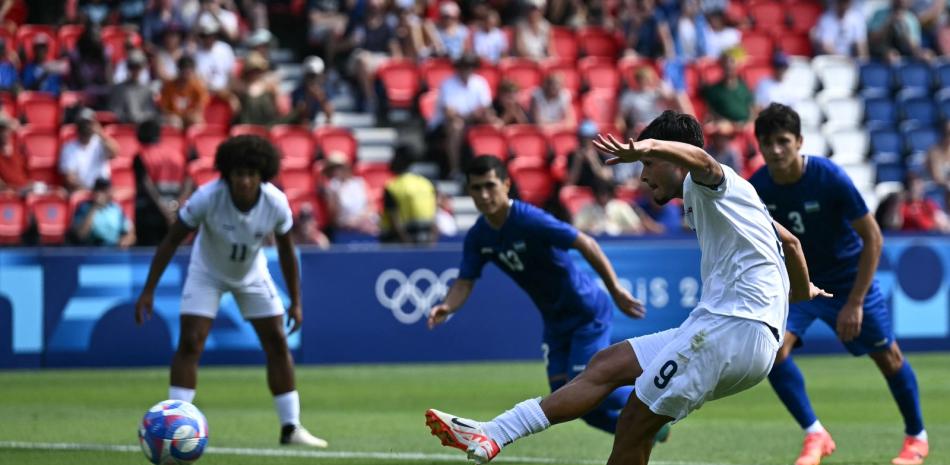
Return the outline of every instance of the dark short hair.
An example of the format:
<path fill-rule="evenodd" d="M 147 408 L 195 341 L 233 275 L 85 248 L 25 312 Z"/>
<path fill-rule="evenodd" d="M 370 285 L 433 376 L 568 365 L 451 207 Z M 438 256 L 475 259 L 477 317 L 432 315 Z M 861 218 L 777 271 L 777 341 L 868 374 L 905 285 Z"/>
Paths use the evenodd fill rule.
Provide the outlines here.
<path fill-rule="evenodd" d="M 194 58 L 188 55 L 184 55 L 178 59 L 176 65 L 179 70 L 183 68 L 190 68 L 194 69 L 196 65 Z"/>
<path fill-rule="evenodd" d="M 504 181 L 510 176 L 503 162 L 497 157 L 489 155 L 479 155 L 470 160 L 465 169 L 466 184 L 468 184 L 470 176 L 485 175 L 492 171 L 494 171 L 499 180 Z"/>
<path fill-rule="evenodd" d="M 771 103 L 768 107 L 760 112 L 754 123 L 754 132 L 757 139 L 761 139 L 770 135 L 785 131 L 789 132 L 797 137 L 801 137 L 801 123 L 800 118 L 796 111 L 785 105 L 778 103 Z"/>
<path fill-rule="evenodd" d="M 254 135 L 239 135 L 226 140 L 218 146 L 215 156 L 215 167 L 226 181 L 231 171 L 244 168 L 259 172 L 262 182 L 269 182 L 277 175 L 280 165 L 280 155 L 272 143 L 262 137 Z"/>
<path fill-rule="evenodd" d="M 653 139 L 680 142 L 696 146 L 702 148 L 705 146 L 702 126 L 693 116 L 671 110 L 666 110 L 659 116 L 649 123 L 640 134 L 637 140 Z"/>

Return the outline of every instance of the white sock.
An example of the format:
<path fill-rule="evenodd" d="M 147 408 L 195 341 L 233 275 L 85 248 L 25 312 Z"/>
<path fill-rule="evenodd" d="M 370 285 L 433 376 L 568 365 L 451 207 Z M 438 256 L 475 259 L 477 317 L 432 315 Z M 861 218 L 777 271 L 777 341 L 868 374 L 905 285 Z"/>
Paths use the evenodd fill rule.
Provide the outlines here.
<path fill-rule="evenodd" d="M 196 394 L 196 390 L 194 389 L 187 388 L 175 386 L 169 386 L 168 398 L 174 400 L 182 400 L 187 402 L 192 403 L 194 398 Z"/>
<path fill-rule="evenodd" d="M 540 406 L 540 398 L 526 400 L 517 404 L 511 409 L 499 415 L 492 420 L 482 424 L 482 430 L 501 447 L 531 434 L 540 432 L 552 426 Z"/>
<path fill-rule="evenodd" d="M 922 430 L 920 433 L 914 436 L 917 439 L 923 441 L 928 441 L 928 436 L 926 430 Z"/>
<path fill-rule="evenodd" d="M 294 391 L 274 396 L 274 403 L 280 422 L 281 426 L 291 424 L 296 426 L 300 424 L 300 411 L 299 394 L 295 389 Z"/>
<path fill-rule="evenodd" d="M 825 430 L 819 420 L 816 420 L 816 421 L 805 429 L 806 433 L 810 434 L 815 433 L 824 432 Z"/>

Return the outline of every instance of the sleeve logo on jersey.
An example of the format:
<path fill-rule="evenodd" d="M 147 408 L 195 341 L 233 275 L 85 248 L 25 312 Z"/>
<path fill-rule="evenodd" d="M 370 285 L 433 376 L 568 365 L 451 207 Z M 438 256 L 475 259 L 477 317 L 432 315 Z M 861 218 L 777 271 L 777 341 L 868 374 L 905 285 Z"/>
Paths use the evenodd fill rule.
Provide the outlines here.
<path fill-rule="evenodd" d="M 820 211 L 820 203 L 817 201 L 806 201 L 804 204 L 804 211 L 807 213 L 812 213 Z"/>
<path fill-rule="evenodd" d="M 415 324 L 421 319 L 427 316 L 431 307 L 443 298 L 448 290 L 449 282 L 457 277 L 459 270 L 455 268 L 450 268 L 437 275 L 434 271 L 424 268 L 417 269 L 408 275 L 399 270 L 390 268 L 385 270 L 378 276 L 375 286 L 375 294 L 380 304 L 391 311 L 393 315 L 400 323 L 408 325 Z"/>
<path fill-rule="evenodd" d="M 514 243 L 513 244 L 513 249 L 517 252 L 522 252 L 526 251 L 527 247 L 525 242 L 523 241 L 519 241 Z"/>

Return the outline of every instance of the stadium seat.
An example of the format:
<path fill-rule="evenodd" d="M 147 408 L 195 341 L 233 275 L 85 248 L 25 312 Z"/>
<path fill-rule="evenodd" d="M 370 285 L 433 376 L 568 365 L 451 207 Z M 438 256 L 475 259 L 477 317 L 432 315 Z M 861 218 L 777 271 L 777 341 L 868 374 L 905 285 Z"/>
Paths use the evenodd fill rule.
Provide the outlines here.
<path fill-rule="evenodd" d="M 303 167 L 289 168 L 281 167 L 277 177 L 277 183 L 285 192 L 291 189 L 297 189 L 309 192 L 316 192 L 316 188 L 312 170 L 308 167 Z"/>
<path fill-rule="evenodd" d="M 269 138 L 269 129 L 265 126 L 249 124 L 238 124 L 231 127 L 229 134 L 230 136 L 247 135 L 254 135 L 265 138 Z"/>
<path fill-rule="evenodd" d="M 68 142 L 78 138 L 78 130 L 76 124 L 63 124 L 59 129 L 59 138 L 60 144 L 64 144 Z"/>
<path fill-rule="evenodd" d="M 820 4 L 807 2 L 794 2 L 796 3 L 786 10 L 788 14 L 790 21 L 791 30 L 798 33 L 808 34 L 812 28 L 816 25 L 823 12 Z"/>
<path fill-rule="evenodd" d="M 378 68 L 376 76 L 381 83 L 390 108 L 411 109 L 421 86 L 419 73 L 414 62 L 410 60 L 396 59 L 390 59 Z"/>
<path fill-rule="evenodd" d="M 562 187 L 559 192 L 559 200 L 561 204 L 567 211 L 571 217 L 575 216 L 583 207 L 595 201 L 595 197 L 593 191 L 590 187 L 569 185 Z"/>
<path fill-rule="evenodd" d="M 419 68 L 419 71 L 428 90 L 437 90 L 442 82 L 455 74 L 455 70 L 451 62 L 447 59 L 429 59 L 422 62 Z"/>
<path fill-rule="evenodd" d="M 695 61 L 693 65 L 695 68 L 701 81 L 706 84 L 713 84 L 721 80 L 724 76 L 724 72 L 718 60 L 704 59 L 700 59 Z M 696 88 L 701 87 L 697 81 Z M 753 63 L 748 61 L 747 65 L 751 65 Z M 691 84 L 687 82 L 687 86 L 691 86 Z"/>
<path fill-rule="evenodd" d="M 865 113 L 865 122 L 872 126 L 881 125 L 893 127 L 897 122 L 897 105 L 892 101 L 890 97 L 884 96 L 880 97 L 872 97 L 864 99 Z"/>
<path fill-rule="evenodd" d="M 110 179 L 112 183 L 113 192 L 126 191 L 130 191 L 134 192 L 136 188 L 135 177 L 134 170 L 130 167 L 118 166 L 110 163 L 111 170 Z"/>
<path fill-rule="evenodd" d="M 931 126 L 911 124 L 903 125 L 901 130 L 905 147 L 910 154 L 917 152 L 924 153 L 939 142 L 940 136 L 936 129 Z"/>
<path fill-rule="evenodd" d="M 755 29 L 762 32 L 768 32 L 779 31 L 785 29 L 786 23 L 785 11 L 782 5 L 777 2 L 767 0 L 751 4 L 747 10 L 754 23 Z"/>
<path fill-rule="evenodd" d="M 924 92 L 929 92 L 933 84 L 933 77 L 931 69 L 928 64 L 918 61 L 907 60 L 897 66 L 896 73 L 898 86 L 903 89 L 918 89 Z"/>
<path fill-rule="evenodd" d="M 190 127 L 187 131 L 187 143 L 194 151 L 198 158 L 213 158 L 219 144 L 223 142 L 227 137 L 227 131 L 223 128 L 219 126 L 211 126 L 199 124 Z"/>
<path fill-rule="evenodd" d="M 339 151 L 345 154 L 348 158 L 351 164 L 355 163 L 357 159 L 358 143 L 352 132 L 347 128 L 328 126 L 324 126 L 318 128 L 313 131 L 313 135 L 316 141 L 318 151 L 324 158 L 332 151 Z"/>
<path fill-rule="evenodd" d="M 869 134 L 870 151 L 875 154 L 880 153 L 891 153 L 902 154 L 904 151 L 901 136 L 898 132 L 888 127 L 882 127 L 882 128 L 871 130 Z"/>
<path fill-rule="evenodd" d="M 4 51 L 8 53 L 17 53 L 17 45 L 16 36 L 14 32 L 9 30 L 6 28 L 0 28 L 0 38 L 3 42 L 5 47 L 4 50 L 0 50 L 0 52 Z"/>
<path fill-rule="evenodd" d="M 282 155 L 281 164 L 287 168 L 298 168 L 309 167 L 312 163 L 315 153 L 315 144 L 312 136 L 310 132 L 306 127 L 293 125 L 274 125 L 270 131 L 270 139 L 278 149 Z"/>
<path fill-rule="evenodd" d="M 633 89 L 637 89 L 638 85 L 635 79 L 636 70 L 643 66 L 648 66 L 653 68 L 659 78 L 663 76 L 663 70 L 661 65 L 657 61 L 638 57 L 633 56 L 621 58 L 617 63 L 617 68 L 620 74 L 622 82 L 626 88 Z"/>
<path fill-rule="evenodd" d="M 546 160 L 548 156 L 548 149 L 547 140 L 541 130 L 537 126 L 525 124 L 526 125 L 511 125 L 504 127 L 502 131 L 505 138 L 505 141 L 514 157 L 520 157 L 537 158 L 542 160 Z"/>
<path fill-rule="evenodd" d="M 592 120 L 600 125 L 606 124 L 611 125 L 615 124 L 617 112 L 617 103 L 616 94 L 603 91 L 591 91 L 584 95 L 581 102 L 583 116 Z"/>
<path fill-rule="evenodd" d="M 874 165 L 876 174 L 875 179 L 876 184 L 887 182 L 902 182 L 906 171 L 901 157 L 898 153 L 888 152 L 877 152 L 872 157 L 872 161 Z"/>
<path fill-rule="evenodd" d="M 860 87 L 863 91 L 870 90 L 885 94 L 889 94 L 894 84 L 894 73 L 892 68 L 888 65 L 884 63 L 876 61 L 869 61 L 861 64 L 859 68 L 859 73 Z"/>
<path fill-rule="evenodd" d="M 831 157 L 838 165 L 852 165 L 864 163 L 868 150 L 868 137 L 867 132 L 862 129 L 856 128 L 846 128 L 837 130 L 828 134 L 828 139 L 832 154 Z"/>
<path fill-rule="evenodd" d="M 23 50 L 27 61 L 33 61 L 33 42 L 38 35 L 45 35 L 48 41 L 48 51 L 47 56 L 53 58 L 59 56 L 59 47 L 56 36 L 56 31 L 52 26 L 46 25 L 26 24 L 19 27 L 16 32 L 16 40 L 17 48 Z"/>
<path fill-rule="evenodd" d="M 537 62 L 528 59 L 518 58 L 503 58 L 499 65 L 498 70 L 503 79 L 511 81 L 517 85 L 519 89 L 532 89 L 541 85 L 542 76 Z"/>
<path fill-rule="evenodd" d="M 577 38 L 585 56 L 590 56 L 603 57 L 615 59 L 620 49 L 617 38 L 614 34 L 602 28 L 590 26 L 581 28 L 577 33 Z"/>
<path fill-rule="evenodd" d="M 68 204 L 67 217 L 71 219 L 73 218 L 77 209 L 79 205 L 88 200 L 92 200 L 92 191 L 88 190 L 77 190 L 68 195 Z"/>
<path fill-rule="evenodd" d="M 862 120 L 864 110 L 862 101 L 856 98 L 850 97 L 841 97 L 839 98 L 831 98 L 819 103 L 827 120 L 824 127 L 833 129 L 840 128 L 857 128 Z"/>
<path fill-rule="evenodd" d="M 305 205 L 309 205 L 312 210 L 317 222 L 319 228 L 326 228 L 329 224 L 329 216 L 325 205 L 315 193 L 294 189 L 290 189 L 285 192 L 287 196 L 295 220 Z"/>
<path fill-rule="evenodd" d="M 0 192 L 0 244 L 9 245 L 20 243 L 22 236 L 26 229 L 27 219 L 26 209 L 21 200 L 17 195 L 11 192 Z"/>
<path fill-rule="evenodd" d="M 44 244 L 62 244 L 69 229 L 71 218 L 67 218 L 68 202 L 64 194 L 57 192 L 51 192 L 44 194 L 29 194 L 26 199 L 26 207 L 35 222 L 39 236 L 39 243 Z"/>
<path fill-rule="evenodd" d="M 197 159 L 188 163 L 187 167 L 187 171 L 196 186 L 200 186 L 213 181 L 220 177 L 220 173 L 215 169 L 213 159 Z"/>
<path fill-rule="evenodd" d="M 385 186 L 394 176 L 387 163 L 360 163 L 356 165 L 355 174 L 363 178 L 365 182 L 370 200 L 381 210 L 383 203 L 383 194 Z"/>
<path fill-rule="evenodd" d="M 59 139 L 57 131 L 53 128 L 25 126 L 17 130 L 17 140 L 26 158 L 28 168 L 56 168 L 59 155 Z"/>
<path fill-rule="evenodd" d="M 941 119 L 946 120 L 950 120 L 950 89 L 942 89 L 936 93 L 936 99 L 939 109 Z"/>
<path fill-rule="evenodd" d="M 16 101 L 11 93 L 5 92 L 0 92 L 0 112 L 6 117 L 10 119 L 18 119 L 18 112 L 16 106 Z"/>
<path fill-rule="evenodd" d="M 562 81 L 562 87 L 570 92 L 574 96 L 579 96 L 582 82 L 581 76 L 577 69 L 575 62 L 568 62 L 559 59 L 549 60 L 541 61 L 541 68 L 543 75 L 547 75 L 560 74 Z"/>
<path fill-rule="evenodd" d="M 788 55 L 793 56 L 806 57 L 810 58 L 813 54 L 812 43 L 807 33 L 801 33 L 789 32 L 780 35 L 777 40 L 778 44 L 778 48 Z"/>
<path fill-rule="evenodd" d="M 203 115 L 205 124 L 211 126 L 218 126 L 224 128 L 229 128 L 234 118 L 234 111 L 230 104 L 225 100 L 216 96 L 211 98 L 204 110 Z"/>
<path fill-rule="evenodd" d="M 508 148 L 507 143 L 502 133 L 495 126 L 489 125 L 480 125 L 469 128 L 466 137 L 469 145 L 474 156 L 485 155 L 490 155 L 498 158 L 503 161 L 508 160 Z"/>
<path fill-rule="evenodd" d="M 579 142 L 576 130 L 561 130 L 547 134 L 548 144 L 552 151 L 553 156 L 555 159 L 565 157 L 572 152 L 579 146 Z"/>
<path fill-rule="evenodd" d="M 938 119 L 938 111 L 931 96 L 911 90 L 909 91 L 903 91 L 898 94 L 898 104 L 902 121 L 914 121 L 922 125 L 932 125 L 936 123 Z"/>
<path fill-rule="evenodd" d="M 496 67 L 489 65 L 484 65 L 475 70 L 475 73 L 485 79 L 492 93 L 492 99 L 496 96 L 501 77 L 499 71 Z"/>
<path fill-rule="evenodd" d="M 438 90 L 431 90 L 424 93 L 420 96 L 418 104 L 419 106 L 419 115 L 427 122 L 431 121 L 435 114 L 438 101 Z"/>
<path fill-rule="evenodd" d="M 115 124 L 104 127 L 104 132 L 115 140 L 119 148 L 116 158 L 113 162 L 117 160 L 122 160 L 127 166 L 131 166 L 135 157 L 140 150 L 140 144 L 138 140 L 136 127 L 133 125 Z"/>
<path fill-rule="evenodd" d="M 858 73 L 857 66 L 850 58 L 831 55 L 821 55 L 812 59 L 812 67 L 826 92 L 831 91 L 839 95 L 851 95 L 856 87 L 858 82 Z"/>
<path fill-rule="evenodd" d="M 57 40 L 61 51 L 67 53 L 74 50 L 79 37 L 84 32 L 84 26 L 80 24 L 64 24 L 59 27 L 57 33 Z"/>
<path fill-rule="evenodd" d="M 103 26 L 101 32 L 101 39 L 113 63 L 117 63 L 125 58 L 126 50 L 125 46 L 127 42 L 132 44 L 136 48 L 141 47 L 141 37 L 135 32 L 130 32 L 121 26 L 113 25 Z"/>
<path fill-rule="evenodd" d="M 828 144 L 826 138 L 819 131 L 809 130 L 802 128 L 803 143 L 801 149 L 801 153 L 818 156 L 827 156 L 828 152 Z"/>
<path fill-rule="evenodd" d="M 579 53 L 578 48 L 578 40 L 572 29 L 565 27 L 555 26 L 551 28 L 551 40 L 550 47 L 551 55 L 570 62 L 576 61 Z M 514 44 L 509 44 L 509 48 L 513 48 Z"/>
<path fill-rule="evenodd" d="M 820 106 L 812 99 L 804 99 L 795 102 L 792 107 L 799 115 L 803 128 L 819 129 L 823 121 L 823 118 Z"/>
<path fill-rule="evenodd" d="M 862 196 L 868 204 L 868 208 L 872 211 L 876 204 L 876 199 L 872 199 L 867 195 L 867 191 L 873 189 L 874 181 L 874 177 L 873 166 L 868 163 L 860 163 L 862 164 L 847 165 L 842 167 L 846 174 L 851 179 L 855 186 L 862 194 Z"/>
<path fill-rule="evenodd" d="M 795 82 L 797 85 L 787 88 L 792 97 L 798 100 L 811 100 L 813 96 L 818 83 L 818 79 L 816 74 L 809 62 L 804 60 L 792 59 L 789 66 L 784 75 L 783 79 L 789 82 Z"/>
<path fill-rule="evenodd" d="M 521 199 L 538 207 L 543 207 L 553 194 L 554 183 L 548 167 L 544 160 L 535 158 L 523 157 L 512 159 L 508 166 L 510 174 L 517 187 Z"/>
<path fill-rule="evenodd" d="M 740 70 L 740 75 L 750 89 L 754 91 L 761 80 L 765 78 L 771 78 L 775 76 L 771 65 L 765 64 L 754 64 L 752 65 L 743 66 Z"/>
<path fill-rule="evenodd" d="M 41 92 L 24 91 L 20 93 L 17 98 L 17 105 L 20 114 L 29 125 L 36 127 L 58 128 L 60 121 L 60 109 L 58 99 L 54 95 Z"/>
<path fill-rule="evenodd" d="M 744 29 L 748 28 L 749 16 L 746 3 L 740 1 L 728 1 L 726 4 L 725 16 L 729 24 L 734 24 L 738 27 Z"/>
<path fill-rule="evenodd" d="M 950 88 L 950 59 L 944 58 L 935 62 L 933 72 L 934 77 L 938 88 Z"/>
<path fill-rule="evenodd" d="M 601 90 L 613 92 L 617 92 L 620 86 L 620 76 L 617 70 L 616 64 L 612 60 L 599 57 L 587 57 L 580 60 L 578 64 L 578 69 L 584 81 L 590 90 Z"/>
<path fill-rule="evenodd" d="M 742 46 L 748 54 L 747 64 L 766 64 L 770 63 L 773 52 L 774 43 L 771 37 L 765 33 L 759 32 L 743 33 L 741 41 Z"/>

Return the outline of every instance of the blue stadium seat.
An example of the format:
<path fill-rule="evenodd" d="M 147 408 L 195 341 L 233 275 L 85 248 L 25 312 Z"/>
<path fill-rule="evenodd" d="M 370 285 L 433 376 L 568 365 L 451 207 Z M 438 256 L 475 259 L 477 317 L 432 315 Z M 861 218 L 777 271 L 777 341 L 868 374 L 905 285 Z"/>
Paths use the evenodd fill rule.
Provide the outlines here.
<path fill-rule="evenodd" d="M 874 154 L 872 160 L 875 166 L 876 176 L 876 183 L 887 182 L 900 182 L 904 179 L 905 169 L 902 158 L 898 153 L 883 152 Z"/>
<path fill-rule="evenodd" d="M 860 87 L 862 90 L 880 90 L 889 93 L 893 85 L 893 69 L 884 63 L 873 61 L 860 64 L 859 75 Z"/>
<path fill-rule="evenodd" d="M 897 75 L 898 87 L 904 89 L 919 89 L 925 91 L 929 91 L 933 84 L 933 80 L 931 68 L 927 64 L 917 61 L 906 61 L 897 66 Z"/>
<path fill-rule="evenodd" d="M 895 130 L 888 128 L 884 128 L 870 131 L 870 148 L 872 153 L 894 153 L 899 154 L 903 153 L 903 145 L 901 135 Z"/>
<path fill-rule="evenodd" d="M 945 60 L 934 65 L 933 73 L 937 83 L 937 86 L 941 88 L 946 88 L 950 87 L 950 61 Z"/>
<path fill-rule="evenodd" d="M 902 121 L 914 121 L 925 126 L 931 126 L 937 122 L 938 118 L 938 112 L 932 98 L 924 94 L 911 89 L 907 89 L 898 95 L 898 100 Z"/>
<path fill-rule="evenodd" d="M 911 154 L 928 151 L 934 145 L 939 141 L 939 135 L 937 130 L 931 125 L 924 125 L 906 124 L 901 126 L 905 146 Z"/>
<path fill-rule="evenodd" d="M 940 90 L 936 95 L 936 98 L 940 112 L 940 115 L 943 120 L 950 120 L 950 88 Z"/>
<path fill-rule="evenodd" d="M 868 124 L 875 125 L 893 126 L 897 121 L 897 109 L 896 105 L 890 97 L 886 96 L 880 96 L 878 97 L 867 97 L 864 99 L 865 109 L 865 117 Z"/>

